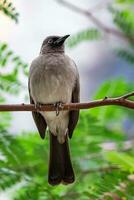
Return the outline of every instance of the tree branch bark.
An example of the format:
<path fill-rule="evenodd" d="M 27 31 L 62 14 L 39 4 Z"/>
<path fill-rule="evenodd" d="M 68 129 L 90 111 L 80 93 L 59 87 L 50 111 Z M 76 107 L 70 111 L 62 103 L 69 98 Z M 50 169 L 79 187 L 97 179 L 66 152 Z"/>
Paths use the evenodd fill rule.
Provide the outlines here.
<path fill-rule="evenodd" d="M 71 10 L 86 16 L 87 17 L 101 30 L 106 33 L 109 34 L 109 33 L 118 37 L 124 39 L 128 41 L 133 41 L 134 38 L 132 38 L 123 34 L 124 33 L 114 28 L 112 28 L 107 26 L 103 23 L 97 18 L 94 16 L 92 12 L 81 8 L 65 0 L 56 0 L 57 2 L 70 9 Z"/>
<path fill-rule="evenodd" d="M 106 97 L 103 99 L 93 101 L 86 103 L 70 103 L 62 104 L 60 108 L 59 106 L 59 111 L 64 110 L 75 110 L 86 109 L 90 109 L 96 107 L 106 106 L 111 105 L 115 105 L 125 107 L 130 109 L 134 109 L 134 101 L 130 100 L 128 100 L 128 98 L 134 96 L 134 92 L 132 92 L 119 97 L 114 98 L 110 98 Z M 53 104 L 45 104 L 38 107 L 37 107 L 33 104 L 26 104 L 22 103 L 24 104 L 14 104 L 10 105 L 8 104 L 0 105 L 0 112 L 4 112 L 9 111 L 13 112 L 14 111 L 33 111 L 37 112 L 42 111 L 56 111 L 57 109 L 55 105 Z"/>

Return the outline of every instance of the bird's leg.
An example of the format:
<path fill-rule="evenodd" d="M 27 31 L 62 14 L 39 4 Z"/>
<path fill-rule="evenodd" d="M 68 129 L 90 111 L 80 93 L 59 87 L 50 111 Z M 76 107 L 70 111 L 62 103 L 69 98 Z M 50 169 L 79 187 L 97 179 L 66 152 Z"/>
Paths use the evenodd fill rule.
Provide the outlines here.
<path fill-rule="evenodd" d="M 54 106 L 56 109 L 56 116 L 58 116 L 60 111 L 58 110 L 63 108 L 63 102 L 56 102 L 55 104 L 54 102 Z"/>
<path fill-rule="evenodd" d="M 36 102 L 35 105 L 35 109 L 38 111 L 42 110 L 41 109 L 42 104 L 38 102 Z"/>
<path fill-rule="evenodd" d="M 65 138 L 68 137 L 68 127 L 65 132 Z"/>

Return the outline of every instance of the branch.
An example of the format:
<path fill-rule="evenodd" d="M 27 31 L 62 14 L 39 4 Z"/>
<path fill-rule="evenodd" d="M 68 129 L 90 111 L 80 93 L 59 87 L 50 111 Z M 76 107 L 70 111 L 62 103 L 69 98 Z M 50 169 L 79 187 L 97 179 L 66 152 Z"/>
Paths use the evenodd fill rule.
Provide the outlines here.
<path fill-rule="evenodd" d="M 115 98 L 110 98 L 106 97 L 103 99 L 92 101 L 88 103 L 69 103 L 63 104 L 61 105 L 63 106 L 59 107 L 59 111 L 64 110 L 74 110 L 87 109 L 91 109 L 91 108 L 104 106 L 111 105 L 115 105 L 125 107 L 132 109 L 134 109 L 134 101 L 130 100 L 128 100 L 128 98 L 134 96 L 134 92 Z M 45 104 L 38 107 L 37 107 L 33 104 L 24 104 L 25 103 L 21 104 L 3 105 L 1 103 L 0 108 L 0 112 L 4 112 L 9 111 L 13 112 L 14 111 L 33 111 L 37 112 L 42 111 L 56 111 L 56 108 L 54 104 Z"/>
<path fill-rule="evenodd" d="M 133 38 L 130 37 L 130 39 L 128 35 L 128 37 L 118 30 L 107 26 L 104 24 L 98 19 L 94 16 L 92 12 L 81 8 L 71 3 L 66 1 L 67 0 L 55 0 L 58 2 L 69 9 L 81 14 L 86 16 L 87 17 L 99 28 L 103 31 L 108 34 L 108 33 L 112 33 L 111 34 L 123 39 L 128 40 L 126 41 L 130 40 L 129 41 L 133 39 Z"/>

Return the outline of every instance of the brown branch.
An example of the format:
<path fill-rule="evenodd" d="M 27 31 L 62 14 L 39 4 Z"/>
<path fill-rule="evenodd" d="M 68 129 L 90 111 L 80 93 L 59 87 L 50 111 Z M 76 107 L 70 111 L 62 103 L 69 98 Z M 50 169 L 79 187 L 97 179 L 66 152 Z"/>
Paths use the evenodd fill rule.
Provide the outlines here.
<path fill-rule="evenodd" d="M 87 17 L 101 30 L 108 34 L 109 34 L 109 33 L 118 37 L 124 39 L 128 41 L 132 40 L 134 39 L 130 37 L 125 35 L 120 31 L 116 29 L 109 27 L 102 23 L 99 19 L 94 16 L 92 12 L 81 8 L 71 3 L 66 1 L 67 0 L 55 0 L 64 6 L 70 9 L 71 10 L 86 16 Z"/>
<path fill-rule="evenodd" d="M 132 96 L 134 96 L 134 92 L 133 92 L 126 94 L 121 97 L 124 99 L 126 99 Z"/>
<path fill-rule="evenodd" d="M 115 105 L 124 107 L 132 109 L 134 109 L 134 101 L 126 99 L 129 97 L 130 97 L 134 96 L 134 92 L 115 98 L 110 98 L 106 97 L 103 99 L 92 101 L 88 103 L 70 103 L 62 104 L 62 106 L 58 109 L 61 110 L 74 110 L 87 109 L 91 109 L 91 108 L 104 106 L 111 105 Z M 56 111 L 56 107 L 52 104 L 41 105 L 41 106 L 36 108 L 34 104 L 22 104 L 2 105 L 1 103 L 0 108 L 0 112 L 11 111 L 37 111 Z"/>

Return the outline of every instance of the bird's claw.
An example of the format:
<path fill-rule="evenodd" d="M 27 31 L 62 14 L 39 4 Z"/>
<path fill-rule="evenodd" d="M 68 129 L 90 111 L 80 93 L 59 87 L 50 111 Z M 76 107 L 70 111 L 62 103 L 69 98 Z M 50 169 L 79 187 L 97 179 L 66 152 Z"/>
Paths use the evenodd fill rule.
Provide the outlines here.
<path fill-rule="evenodd" d="M 63 108 L 63 103 L 61 102 L 56 102 L 55 104 L 54 102 L 54 106 L 56 109 L 56 116 L 58 116 L 60 112 L 60 110 L 58 110 Z"/>
<path fill-rule="evenodd" d="M 35 102 L 35 109 L 38 111 L 42 110 L 41 109 L 42 104 L 37 102 L 36 104 Z"/>

